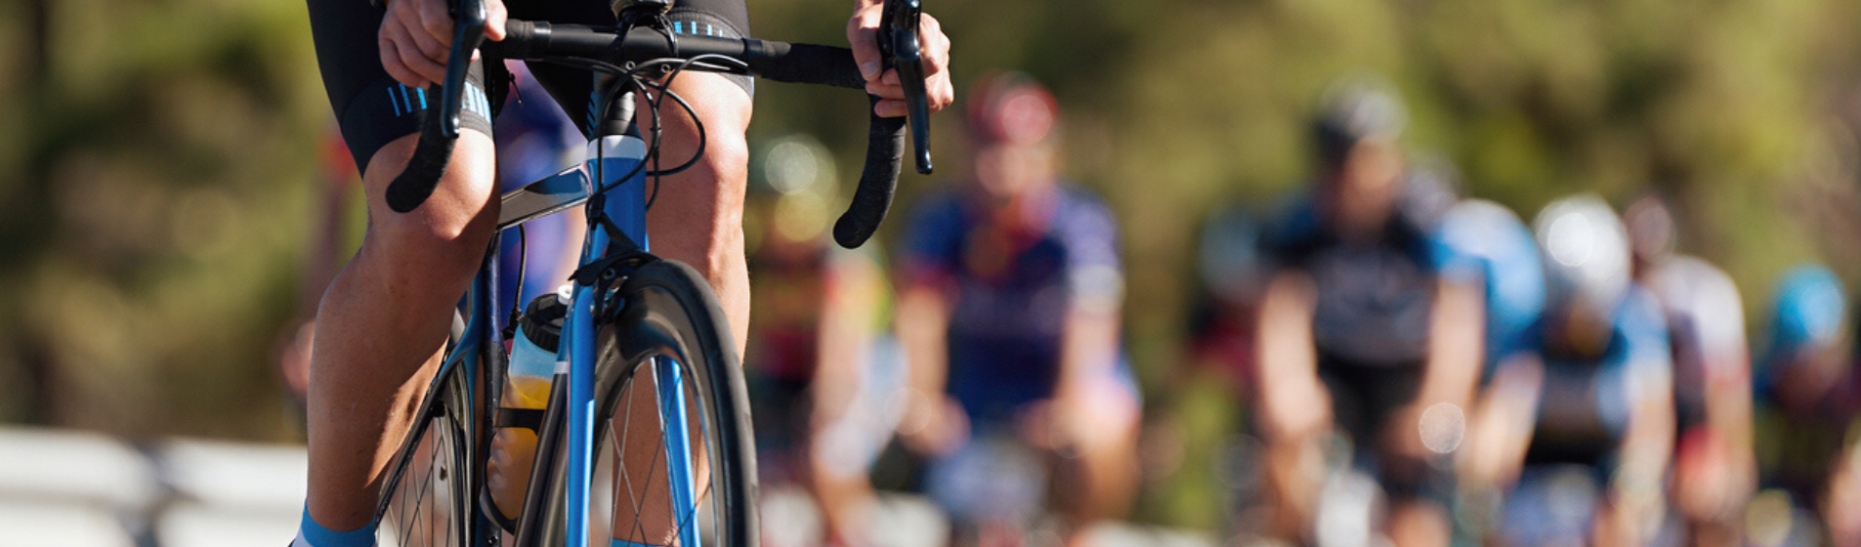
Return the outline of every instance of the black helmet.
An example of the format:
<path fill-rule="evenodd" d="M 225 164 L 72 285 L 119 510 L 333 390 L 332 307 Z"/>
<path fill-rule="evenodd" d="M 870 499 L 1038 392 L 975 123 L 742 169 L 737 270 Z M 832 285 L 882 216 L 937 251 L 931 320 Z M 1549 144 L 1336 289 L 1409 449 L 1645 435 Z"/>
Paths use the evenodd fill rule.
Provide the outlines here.
<path fill-rule="evenodd" d="M 1313 121 L 1318 157 L 1328 165 L 1339 165 L 1357 144 L 1367 139 L 1398 136 L 1406 122 L 1406 113 L 1400 101 L 1393 92 L 1376 80 L 1353 80 L 1333 87 L 1326 95 Z"/>

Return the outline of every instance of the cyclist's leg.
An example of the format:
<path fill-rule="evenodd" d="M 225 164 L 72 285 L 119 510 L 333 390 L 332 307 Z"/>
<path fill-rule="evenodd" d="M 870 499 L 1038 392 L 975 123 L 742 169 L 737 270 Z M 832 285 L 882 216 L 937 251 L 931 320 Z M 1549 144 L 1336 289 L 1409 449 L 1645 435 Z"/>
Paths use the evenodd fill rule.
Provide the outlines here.
<path fill-rule="evenodd" d="M 688 171 L 668 177 L 663 182 L 656 203 L 647 216 L 655 254 L 690 264 L 706 277 L 714 289 L 731 328 L 738 355 L 742 354 L 747 336 L 750 297 L 742 220 L 747 179 L 748 152 L 744 134 L 751 117 L 751 98 L 736 84 L 716 74 L 685 74 L 672 81 L 670 89 L 691 103 L 697 111 L 696 121 L 681 110 L 666 109 L 662 114 L 666 137 L 661 156 L 675 162 L 689 157 L 700 147 L 695 124 L 702 123 L 705 130 L 702 159 Z"/>
<path fill-rule="evenodd" d="M 452 306 L 466 287 L 488 241 L 495 218 L 496 201 L 492 200 L 493 160 L 487 113 L 463 112 L 465 126 L 450 168 L 432 198 L 414 212 L 398 215 L 385 208 L 384 189 L 406 162 L 414 146 L 422 93 L 393 84 L 382 69 L 375 33 L 383 12 L 353 0 L 308 0 L 312 26 L 325 85 L 363 177 L 370 217 L 363 245 L 326 291 L 318 312 L 319 334 L 313 344 L 308 404 L 309 480 L 306 529 L 351 530 L 370 526 L 383 472 L 399 446 L 447 333 Z"/>
<path fill-rule="evenodd" d="M 749 292 L 742 223 L 748 156 L 745 134 L 751 115 L 751 81 L 746 77 L 687 72 L 675 78 L 670 87 L 694 108 L 705 130 L 704 156 L 691 169 L 665 178 L 647 220 L 654 254 L 692 265 L 709 281 L 728 319 L 740 356 L 748 330 Z M 742 37 L 748 36 L 747 8 L 742 0 L 681 0 L 668 17 L 679 33 Z M 563 107 L 568 116 L 587 131 L 591 82 L 586 72 L 548 64 L 531 64 L 531 70 Z M 603 25 L 615 24 L 607 2 L 526 2 L 508 1 L 512 18 Z M 668 100 L 661 111 L 664 128 L 661 156 L 669 168 L 689 158 L 698 148 L 696 122 L 679 107 Z M 644 127 L 653 119 L 643 98 L 636 108 L 638 122 Z"/>

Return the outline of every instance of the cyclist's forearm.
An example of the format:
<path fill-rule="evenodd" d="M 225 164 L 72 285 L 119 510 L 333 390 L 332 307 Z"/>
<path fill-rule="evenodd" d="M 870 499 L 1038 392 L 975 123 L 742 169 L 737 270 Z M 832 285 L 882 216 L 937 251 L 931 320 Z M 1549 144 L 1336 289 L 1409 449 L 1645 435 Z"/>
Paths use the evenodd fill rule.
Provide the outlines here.
<path fill-rule="evenodd" d="M 815 420 L 820 424 L 842 417 L 857 390 L 860 367 L 868 366 L 873 336 L 873 304 L 880 298 L 876 267 L 862 260 L 830 261 L 824 311 L 817 328 L 817 381 L 811 384 Z"/>
<path fill-rule="evenodd" d="M 1062 336 L 1060 369 L 1055 396 L 1056 406 L 1068 412 L 1083 408 L 1079 405 L 1090 405 L 1089 395 L 1080 393 L 1085 386 L 1084 381 L 1103 371 L 1095 370 L 1117 366 L 1120 339 L 1119 308 L 1116 303 L 1102 304 L 1075 304 L 1067 316 Z"/>
<path fill-rule="evenodd" d="M 1471 286 L 1450 282 L 1442 282 L 1439 286 L 1431 320 L 1427 363 L 1422 387 L 1414 403 L 1423 408 L 1438 403 L 1449 403 L 1465 410 L 1473 398 L 1479 378 L 1483 351 L 1481 306 L 1478 293 Z"/>
<path fill-rule="evenodd" d="M 906 288 L 901 295 L 896 315 L 898 336 L 905 350 L 909 369 L 910 395 L 909 407 L 922 411 L 927 403 L 940 402 L 947 378 L 947 333 L 949 317 L 949 298 L 936 288 L 924 285 L 913 285 Z"/>
<path fill-rule="evenodd" d="M 1314 289 L 1309 279 L 1300 274 L 1282 273 L 1270 282 L 1260 308 L 1256 339 L 1260 382 L 1258 411 L 1267 427 L 1267 437 L 1270 442 L 1298 436 L 1321 424 L 1312 423 L 1320 420 L 1314 413 L 1329 416 L 1329 403 L 1316 371 L 1316 347 L 1312 332 Z"/>

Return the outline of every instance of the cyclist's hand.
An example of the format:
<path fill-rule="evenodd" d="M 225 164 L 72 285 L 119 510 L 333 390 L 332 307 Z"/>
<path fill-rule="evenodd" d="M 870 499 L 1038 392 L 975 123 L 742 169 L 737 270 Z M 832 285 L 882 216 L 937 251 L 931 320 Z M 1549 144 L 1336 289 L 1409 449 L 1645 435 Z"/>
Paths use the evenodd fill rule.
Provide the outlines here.
<path fill-rule="evenodd" d="M 866 91 L 883 99 L 874 106 L 875 114 L 888 117 L 904 116 L 907 108 L 904 102 L 904 91 L 896 70 L 887 70 L 880 74 L 882 63 L 877 41 L 879 29 L 883 23 L 883 0 L 859 0 L 859 6 L 849 22 L 847 32 L 855 60 L 867 82 Z M 927 14 L 922 16 L 920 24 L 920 47 L 926 81 L 927 102 L 930 112 L 937 112 L 953 102 L 954 93 L 947 69 L 949 60 L 950 41 L 935 18 Z"/>
<path fill-rule="evenodd" d="M 398 82 L 413 87 L 421 87 L 442 81 L 453 36 L 453 22 L 446 0 L 389 0 L 386 13 L 378 32 L 378 42 L 383 66 L 387 73 Z M 502 0 L 485 0 L 487 10 L 486 37 L 493 41 L 503 40 L 507 12 Z"/>
<path fill-rule="evenodd" d="M 918 454 L 934 456 L 948 454 L 967 442 L 970 433 L 968 419 L 960 404 L 946 396 L 939 395 L 917 398 L 907 405 L 907 410 L 900 424 L 899 434 L 906 447 Z"/>

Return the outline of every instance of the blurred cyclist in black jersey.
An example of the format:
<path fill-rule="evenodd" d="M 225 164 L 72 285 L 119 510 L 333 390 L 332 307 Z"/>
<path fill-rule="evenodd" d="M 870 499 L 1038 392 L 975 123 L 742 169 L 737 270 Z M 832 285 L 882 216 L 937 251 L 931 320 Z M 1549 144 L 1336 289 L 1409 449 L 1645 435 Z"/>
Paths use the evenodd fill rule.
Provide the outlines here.
<path fill-rule="evenodd" d="M 1447 544 L 1450 529 L 1444 501 L 1451 492 L 1451 460 L 1463 429 L 1465 411 L 1479 378 L 1481 314 L 1478 288 L 1444 280 L 1432 258 L 1428 236 L 1444 201 L 1430 185 L 1412 184 L 1397 140 L 1406 116 L 1394 95 L 1373 85 L 1349 85 L 1331 91 L 1314 121 L 1319 172 L 1308 194 L 1294 201 L 1266 236 L 1266 246 L 1283 269 L 1270 281 L 1261 305 L 1258 418 L 1268 454 L 1270 487 L 1277 496 L 1276 534 L 1326 544 L 1327 525 L 1312 533 L 1313 503 L 1316 490 L 1309 462 L 1316 461 L 1327 432 L 1348 435 L 1355 466 L 1376 476 L 1388 495 L 1387 520 L 1379 531 L 1398 547 Z"/>

